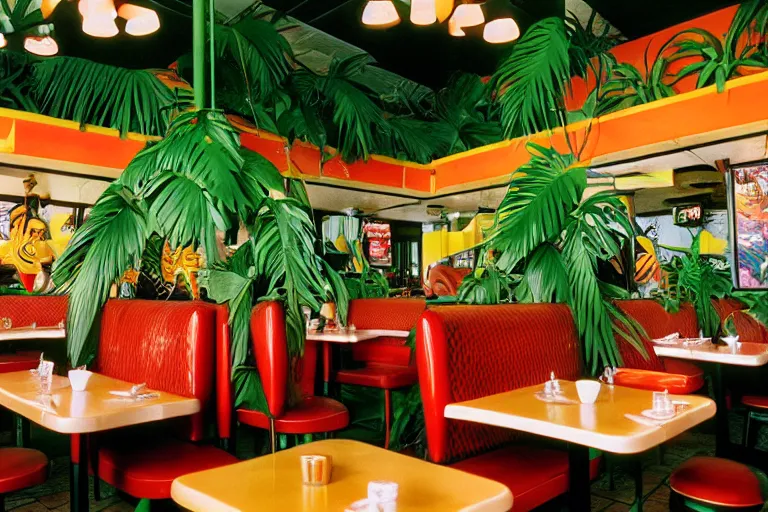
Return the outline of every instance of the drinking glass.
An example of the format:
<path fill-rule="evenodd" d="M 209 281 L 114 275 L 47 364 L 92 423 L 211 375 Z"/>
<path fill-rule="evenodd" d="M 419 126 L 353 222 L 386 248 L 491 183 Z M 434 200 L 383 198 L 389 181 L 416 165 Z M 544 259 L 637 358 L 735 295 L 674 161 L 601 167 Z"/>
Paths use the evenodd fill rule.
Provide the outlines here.
<path fill-rule="evenodd" d="M 52 385 L 52 380 L 54 365 L 53 361 L 43 361 L 40 365 L 38 370 L 39 388 L 41 394 L 50 394 Z"/>

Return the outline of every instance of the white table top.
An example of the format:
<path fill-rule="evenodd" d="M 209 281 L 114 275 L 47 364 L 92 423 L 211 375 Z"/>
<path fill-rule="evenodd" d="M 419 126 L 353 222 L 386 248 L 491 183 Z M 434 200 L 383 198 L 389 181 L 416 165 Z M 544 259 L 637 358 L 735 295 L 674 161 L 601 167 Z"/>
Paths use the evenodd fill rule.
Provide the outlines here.
<path fill-rule="evenodd" d="M 0 373 L 0 405 L 50 430 L 64 434 L 89 433 L 194 414 L 200 411 L 200 402 L 196 399 L 160 392 L 158 398 L 137 401 L 111 395 L 109 391 L 127 391 L 133 384 L 95 373 L 90 377 L 85 392 L 74 392 L 70 386 L 68 378 L 54 375 L 50 395 L 40 395 L 38 379 L 28 371 Z"/>
<path fill-rule="evenodd" d="M 756 343 L 738 343 L 734 348 L 714 345 L 710 343 L 692 346 L 674 345 L 654 345 L 654 352 L 659 356 L 705 362 L 709 362 L 742 366 L 761 366 L 768 363 L 768 344 Z"/>
<path fill-rule="evenodd" d="M 672 400 L 688 401 L 689 406 L 662 425 L 641 424 L 628 418 L 624 414 L 638 415 L 652 406 L 652 392 L 619 386 L 603 386 L 595 404 L 566 404 L 545 402 L 536 398 L 535 393 L 543 389 L 543 385 L 537 385 L 469 401 L 447 405 L 444 414 L 448 418 L 470 421 L 512 429 L 583 445 L 614 453 L 628 454 L 642 452 L 659 445 L 715 415 L 716 406 L 711 399 L 695 395 L 671 396 Z M 575 383 L 561 380 L 561 385 L 566 398 L 578 400 Z"/>
<path fill-rule="evenodd" d="M 332 330 L 326 330 L 322 332 L 317 332 L 313 330 L 308 331 L 306 335 L 307 340 L 324 342 L 339 343 L 355 343 L 381 337 L 401 337 L 405 338 L 409 335 L 409 331 L 385 330 L 356 330 L 352 331 L 348 330 L 344 331 L 334 329 Z"/>
<path fill-rule="evenodd" d="M 237 511 L 280 512 L 343 512 L 346 507 L 359 500 L 366 498 L 368 481 L 385 480 L 398 482 L 397 512 L 460 512 L 506 512 L 512 508 L 513 498 L 509 489 L 498 482 L 356 441 L 348 440 L 327 440 L 310 443 L 231 465 L 182 476 L 174 480 L 171 489 L 172 499 L 184 508 L 196 512 L 233 512 Z M 328 455 L 332 461 L 331 482 L 324 486 L 302 486 L 300 455 Z"/>
<path fill-rule="evenodd" d="M 54 327 L 41 327 L 37 328 L 26 327 L 22 328 L 0 329 L 0 341 L 26 340 L 37 339 L 61 339 L 66 337 L 65 330 L 64 328 Z"/>

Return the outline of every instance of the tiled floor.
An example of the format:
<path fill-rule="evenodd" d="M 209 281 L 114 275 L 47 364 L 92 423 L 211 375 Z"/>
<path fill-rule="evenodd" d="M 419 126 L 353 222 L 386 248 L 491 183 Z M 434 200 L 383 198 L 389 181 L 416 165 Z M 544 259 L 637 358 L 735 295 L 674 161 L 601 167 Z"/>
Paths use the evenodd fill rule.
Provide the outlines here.
<path fill-rule="evenodd" d="M 32 512 L 69 511 L 68 461 L 66 439 L 33 429 L 33 444 L 52 456 L 52 469 L 50 478 L 45 485 L 6 496 L 6 508 L 14 512 Z M 714 436 L 706 431 L 710 429 L 706 426 L 685 434 L 666 444 L 663 461 L 659 460 L 657 452 L 651 452 L 643 455 L 643 469 L 644 493 L 649 496 L 643 507 L 646 512 L 667 511 L 669 491 L 664 482 L 674 468 L 689 457 L 702 454 L 712 454 L 714 450 Z M 627 460 L 613 455 L 611 459 L 615 469 L 615 489 L 609 490 L 608 477 L 605 472 L 592 484 L 592 511 L 616 512 L 629 511 L 634 498 L 634 481 L 625 469 Z M 102 500 L 96 503 L 91 495 L 91 511 L 120 512 L 133 510 L 136 502 L 117 495 L 114 490 L 102 484 Z M 253 436 L 243 435 L 239 453 L 241 457 L 253 452 Z M 738 441 L 740 430 L 740 416 L 732 415 L 732 428 L 734 441 Z M 568 508 L 558 502 L 542 507 L 542 512 L 559 512 Z M 174 510 L 174 504 L 169 503 L 153 504 L 153 512 L 159 508 Z M 760 446 L 766 446 L 765 439 L 761 436 Z M 768 433 L 768 429 L 764 429 L 763 434 Z"/>

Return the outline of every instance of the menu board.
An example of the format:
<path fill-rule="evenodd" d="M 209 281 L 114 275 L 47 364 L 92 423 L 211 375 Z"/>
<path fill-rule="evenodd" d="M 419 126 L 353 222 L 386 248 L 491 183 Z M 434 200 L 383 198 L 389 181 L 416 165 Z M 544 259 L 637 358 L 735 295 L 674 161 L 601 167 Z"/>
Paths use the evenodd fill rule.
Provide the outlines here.
<path fill-rule="evenodd" d="M 391 266 L 392 262 L 391 239 L 391 231 L 389 223 L 369 222 L 363 226 L 364 235 L 368 243 L 368 259 L 370 264 L 376 266 Z"/>

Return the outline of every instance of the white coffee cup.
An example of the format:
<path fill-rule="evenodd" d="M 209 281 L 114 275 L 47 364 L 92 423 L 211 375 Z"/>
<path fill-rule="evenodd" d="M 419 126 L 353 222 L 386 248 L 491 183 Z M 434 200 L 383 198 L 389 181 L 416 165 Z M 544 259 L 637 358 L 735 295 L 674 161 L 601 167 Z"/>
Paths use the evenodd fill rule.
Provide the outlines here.
<path fill-rule="evenodd" d="M 70 370 L 68 373 L 70 384 L 73 390 L 78 392 L 85 391 L 87 383 L 91 376 L 92 372 L 85 370 Z"/>
<path fill-rule="evenodd" d="M 601 384 L 599 381 L 583 379 L 576 382 L 577 391 L 580 401 L 585 404 L 591 404 L 595 403 L 601 388 Z"/>

